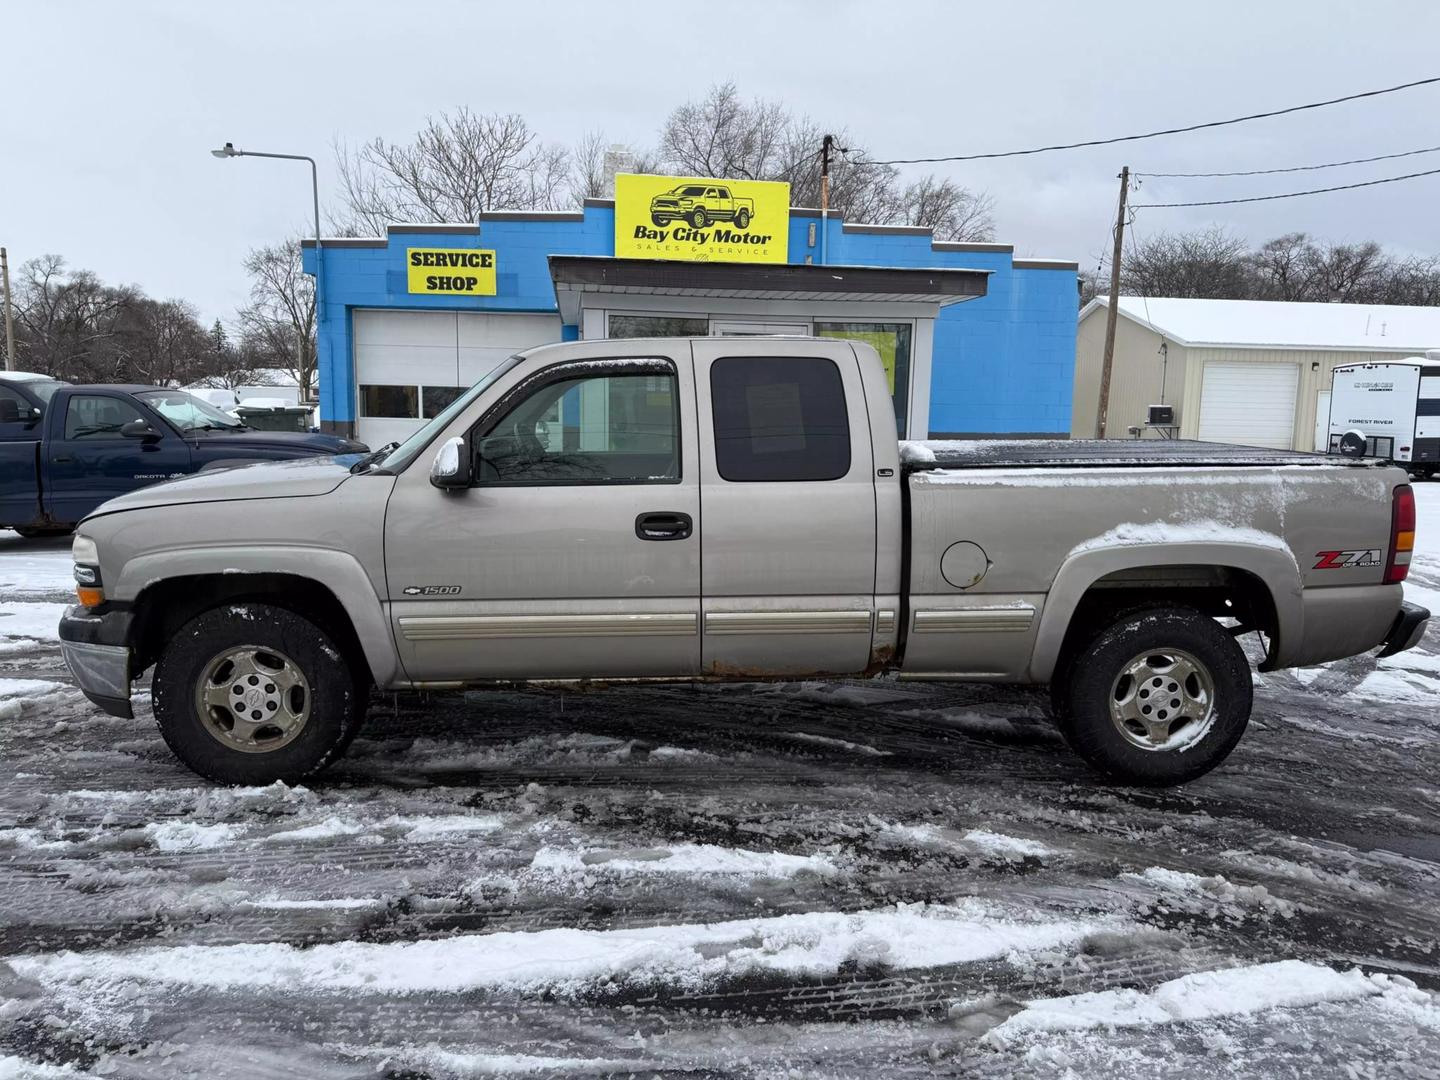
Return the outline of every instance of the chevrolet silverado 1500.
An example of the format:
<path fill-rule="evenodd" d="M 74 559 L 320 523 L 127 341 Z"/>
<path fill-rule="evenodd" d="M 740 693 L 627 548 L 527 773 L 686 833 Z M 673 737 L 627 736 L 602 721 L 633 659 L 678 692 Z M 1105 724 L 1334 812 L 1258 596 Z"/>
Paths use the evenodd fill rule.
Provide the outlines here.
<path fill-rule="evenodd" d="M 335 760 L 358 730 L 371 687 L 396 690 L 553 680 L 740 680 L 867 677 L 1050 684 L 1058 726 L 1078 753 L 1110 776 L 1140 784 L 1182 783 L 1216 766 L 1241 738 L 1251 710 L 1252 678 L 1238 635 L 1260 634 L 1264 671 L 1413 646 L 1430 613 L 1401 599 L 1414 531 L 1414 499 L 1403 471 L 1377 462 L 1192 443 L 1055 441 L 899 444 L 886 374 L 874 349 L 857 342 L 786 338 L 707 338 L 577 342 L 532 349 L 499 366 L 399 447 L 371 454 L 218 470 L 112 499 L 81 524 L 73 545 L 81 601 L 61 622 L 63 652 L 84 693 L 109 713 L 130 716 L 131 681 L 153 665 L 153 709 L 165 741 L 197 773 L 228 783 L 299 779 Z"/>

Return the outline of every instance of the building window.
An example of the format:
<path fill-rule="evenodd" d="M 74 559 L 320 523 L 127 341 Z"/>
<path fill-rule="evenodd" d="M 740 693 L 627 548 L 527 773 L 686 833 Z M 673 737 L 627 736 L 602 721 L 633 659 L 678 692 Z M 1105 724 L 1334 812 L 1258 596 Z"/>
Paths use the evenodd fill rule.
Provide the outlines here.
<path fill-rule="evenodd" d="M 613 375 L 580 375 L 544 383 L 511 408 L 475 440 L 480 481 L 487 484 L 548 485 L 674 483 L 680 479 L 679 407 L 675 374 L 617 373 Z"/>
<path fill-rule="evenodd" d="M 362 385 L 360 389 L 361 409 L 362 417 L 374 418 L 419 419 L 419 388 L 412 385 Z"/>
<path fill-rule="evenodd" d="M 906 323 L 836 322 L 815 322 L 814 329 L 815 336 L 856 340 L 872 346 L 878 353 L 885 370 L 895 412 L 898 434 L 903 439 L 906 435 L 906 419 L 911 360 L 911 344 L 912 326 Z"/>
<path fill-rule="evenodd" d="M 608 338 L 670 337 L 691 337 L 706 336 L 709 331 L 708 317 L 679 317 L 609 314 L 608 319 Z"/>
<path fill-rule="evenodd" d="M 424 386 L 421 391 L 422 415 L 424 419 L 432 419 L 447 407 L 463 393 L 465 388 L 453 386 Z"/>
<path fill-rule="evenodd" d="M 732 357 L 714 361 L 710 373 L 717 470 L 723 479 L 734 482 L 783 481 L 821 481 L 839 479 L 849 473 L 851 456 L 848 415 L 839 368 L 829 359 L 810 357 Z"/>

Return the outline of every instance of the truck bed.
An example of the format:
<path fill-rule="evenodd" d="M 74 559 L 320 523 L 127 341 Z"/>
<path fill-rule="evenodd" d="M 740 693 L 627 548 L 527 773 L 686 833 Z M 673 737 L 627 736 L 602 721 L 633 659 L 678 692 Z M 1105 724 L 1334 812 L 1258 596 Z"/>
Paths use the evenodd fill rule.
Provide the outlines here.
<path fill-rule="evenodd" d="M 910 441 L 901 442 L 901 463 L 905 471 L 1013 468 L 1072 468 L 1101 467 L 1173 468 L 1179 466 L 1228 467 L 1321 466 L 1374 468 L 1388 464 L 1381 459 L 1349 458 L 1331 455 L 1190 440 L 1130 439 L 1056 439 L 998 440 Z"/>

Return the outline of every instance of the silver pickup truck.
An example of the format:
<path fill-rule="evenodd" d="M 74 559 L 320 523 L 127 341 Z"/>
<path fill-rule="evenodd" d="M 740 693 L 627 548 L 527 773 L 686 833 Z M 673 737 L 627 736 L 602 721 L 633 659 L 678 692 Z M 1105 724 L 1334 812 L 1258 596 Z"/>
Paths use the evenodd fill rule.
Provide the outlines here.
<path fill-rule="evenodd" d="M 1382 463 L 1174 441 L 899 443 L 887 378 L 877 354 L 864 343 L 787 337 L 591 341 L 542 347 L 511 357 L 404 443 L 371 454 L 215 470 L 112 499 L 81 524 L 73 545 L 80 602 L 61 623 L 63 654 L 85 694 L 109 714 L 131 716 L 131 681 L 153 665 L 153 707 L 163 738 L 188 766 L 210 779 L 241 784 L 300 779 L 338 758 L 359 729 L 370 691 L 558 680 L 737 680 L 881 677 L 1050 684 L 1056 721 L 1074 749 L 1110 777 L 1138 784 L 1179 784 L 1213 769 L 1242 737 L 1252 706 L 1252 677 L 1238 635 L 1261 634 L 1264 671 L 1413 646 L 1430 613 L 1401 599 L 1414 533 L 1414 499 L 1403 472 Z"/>

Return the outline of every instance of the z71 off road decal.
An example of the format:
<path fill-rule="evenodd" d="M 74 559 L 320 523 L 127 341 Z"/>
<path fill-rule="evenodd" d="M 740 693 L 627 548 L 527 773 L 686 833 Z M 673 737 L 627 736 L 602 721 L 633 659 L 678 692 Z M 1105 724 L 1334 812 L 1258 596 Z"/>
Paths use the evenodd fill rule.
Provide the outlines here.
<path fill-rule="evenodd" d="M 1318 570 L 1369 567 L 1383 565 L 1383 552 L 1379 549 L 1324 551 L 1316 553 L 1319 560 L 1313 568 Z"/>

